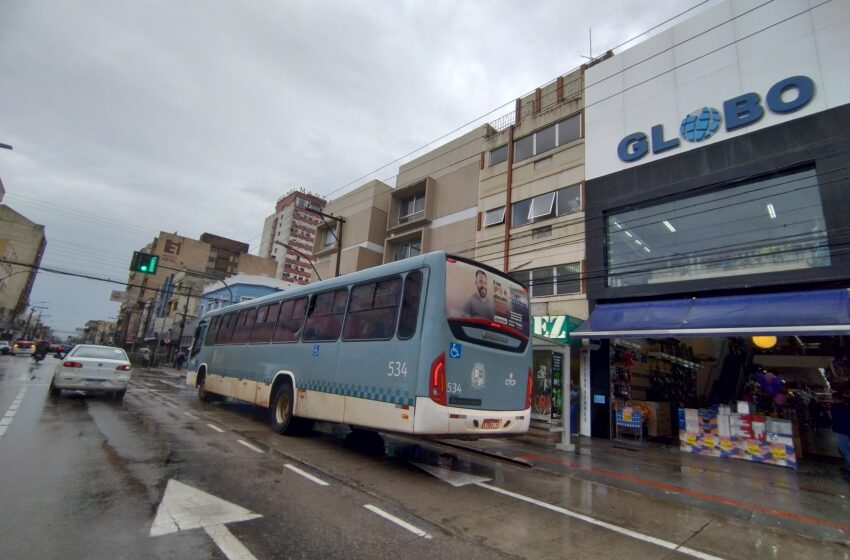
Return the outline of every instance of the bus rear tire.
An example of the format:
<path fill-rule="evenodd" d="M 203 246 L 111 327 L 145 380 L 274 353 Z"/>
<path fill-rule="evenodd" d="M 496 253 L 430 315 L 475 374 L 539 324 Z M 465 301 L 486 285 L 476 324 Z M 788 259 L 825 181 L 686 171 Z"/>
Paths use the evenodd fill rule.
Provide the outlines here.
<path fill-rule="evenodd" d="M 285 434 L 290 433 L 294 430 L 296 422 L 293 421 L 293 411 L 294 399 L 292 386 L 288 383 L 282 383 L 276 389 L 271 404 L 269 412 L 271 426 L 273 431 L 279 434 Z"/>

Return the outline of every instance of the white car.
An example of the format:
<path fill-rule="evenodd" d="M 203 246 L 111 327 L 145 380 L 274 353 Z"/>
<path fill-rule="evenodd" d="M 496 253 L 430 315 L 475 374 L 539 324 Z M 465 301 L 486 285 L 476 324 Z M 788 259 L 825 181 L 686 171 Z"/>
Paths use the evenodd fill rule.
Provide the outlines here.
<path fill-rule="evenodd" d="M 50 395 L 58 396 L 63 389 L 99 393 L 111 394 L 119 399 L 123 398 L 130 379 L 131 365 L 126 353 L 122 349 L 113 347 L 94 345 L 77 345 L 65 355 L 60 364 L 56 366 L 50 388 Z"/>
<path fill-rule="evenodd" d="M 32 356 L 35 352 L 36 348 L 36 344 L 34 341 L 26 340 L 17 340 L 12 346 L 12 354 L 18 356 Z"/>
<path fill-rule="evenodd" d="M 7 355 L 11 354 L 12 350 L 11 351 L 11 346 L 8 341 L 2 340 L 0 340 L 0 354 L 5 355 Z"/>

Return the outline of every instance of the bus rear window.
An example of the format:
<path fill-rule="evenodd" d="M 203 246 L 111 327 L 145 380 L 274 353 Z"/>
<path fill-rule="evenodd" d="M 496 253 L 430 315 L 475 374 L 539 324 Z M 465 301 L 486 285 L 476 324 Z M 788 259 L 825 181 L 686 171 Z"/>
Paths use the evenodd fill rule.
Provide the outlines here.
<path fill-rule="evenodd" d="M 520 284 L 508 278 L 470 263 L 449 259 L 446 264 L 446 305 L 447 316 L 450 321 L 478 325 L 489 330 L 499 331 L 501 326 L 505 332 L 520 334 L 527 339 L 530 333 L 529 304 L 528 294 Z"/>

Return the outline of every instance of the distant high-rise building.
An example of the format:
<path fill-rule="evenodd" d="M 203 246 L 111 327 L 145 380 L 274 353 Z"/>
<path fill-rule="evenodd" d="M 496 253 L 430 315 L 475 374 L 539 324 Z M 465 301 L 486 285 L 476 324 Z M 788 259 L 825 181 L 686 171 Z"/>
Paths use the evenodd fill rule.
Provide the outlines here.
<path fill-rule="evenodd" d="M 315 211 L 323 212 L 326 204 L 324 199 L 301 190 L 293 190 L 278 200 L 274 213 L 265 219 L 261 240 L 259 256 L 274 259 L 278 262 L 276 278 L 300 284 L 308 283 L 312 274 L 313 250 L 317 226 L 323 223 L 322 218 Z"/>

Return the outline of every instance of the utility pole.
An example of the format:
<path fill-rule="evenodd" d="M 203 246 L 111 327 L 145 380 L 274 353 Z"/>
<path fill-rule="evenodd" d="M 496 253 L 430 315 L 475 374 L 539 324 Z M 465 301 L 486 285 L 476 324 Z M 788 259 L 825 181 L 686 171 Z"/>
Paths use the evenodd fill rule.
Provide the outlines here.
<path fill-rule="evenodd" d="M 333 234 L 336 241 L 336 254 L 335 277 L 339 277 L 342 247 L 341 241 L 343 224 L 345 223 L 345 219 L 338 217 L 316 210 L 310 210 L 320 216 L 325 224 L 329 229 L 328 231 Z M 325 219 L 326 218 L 336 222 L 336 227 L 331 231 L 330 226 Z"/>
<path fill-rule="evenodd" d="M 30 325 L 31 319 L 35 309 L 47 309 L 47 307 L 34 305 L 30 307 L 30 312 L 26 324 L 25 330 L 22 339 L 26 340 L 29 334 L 30 329 Z"/>

